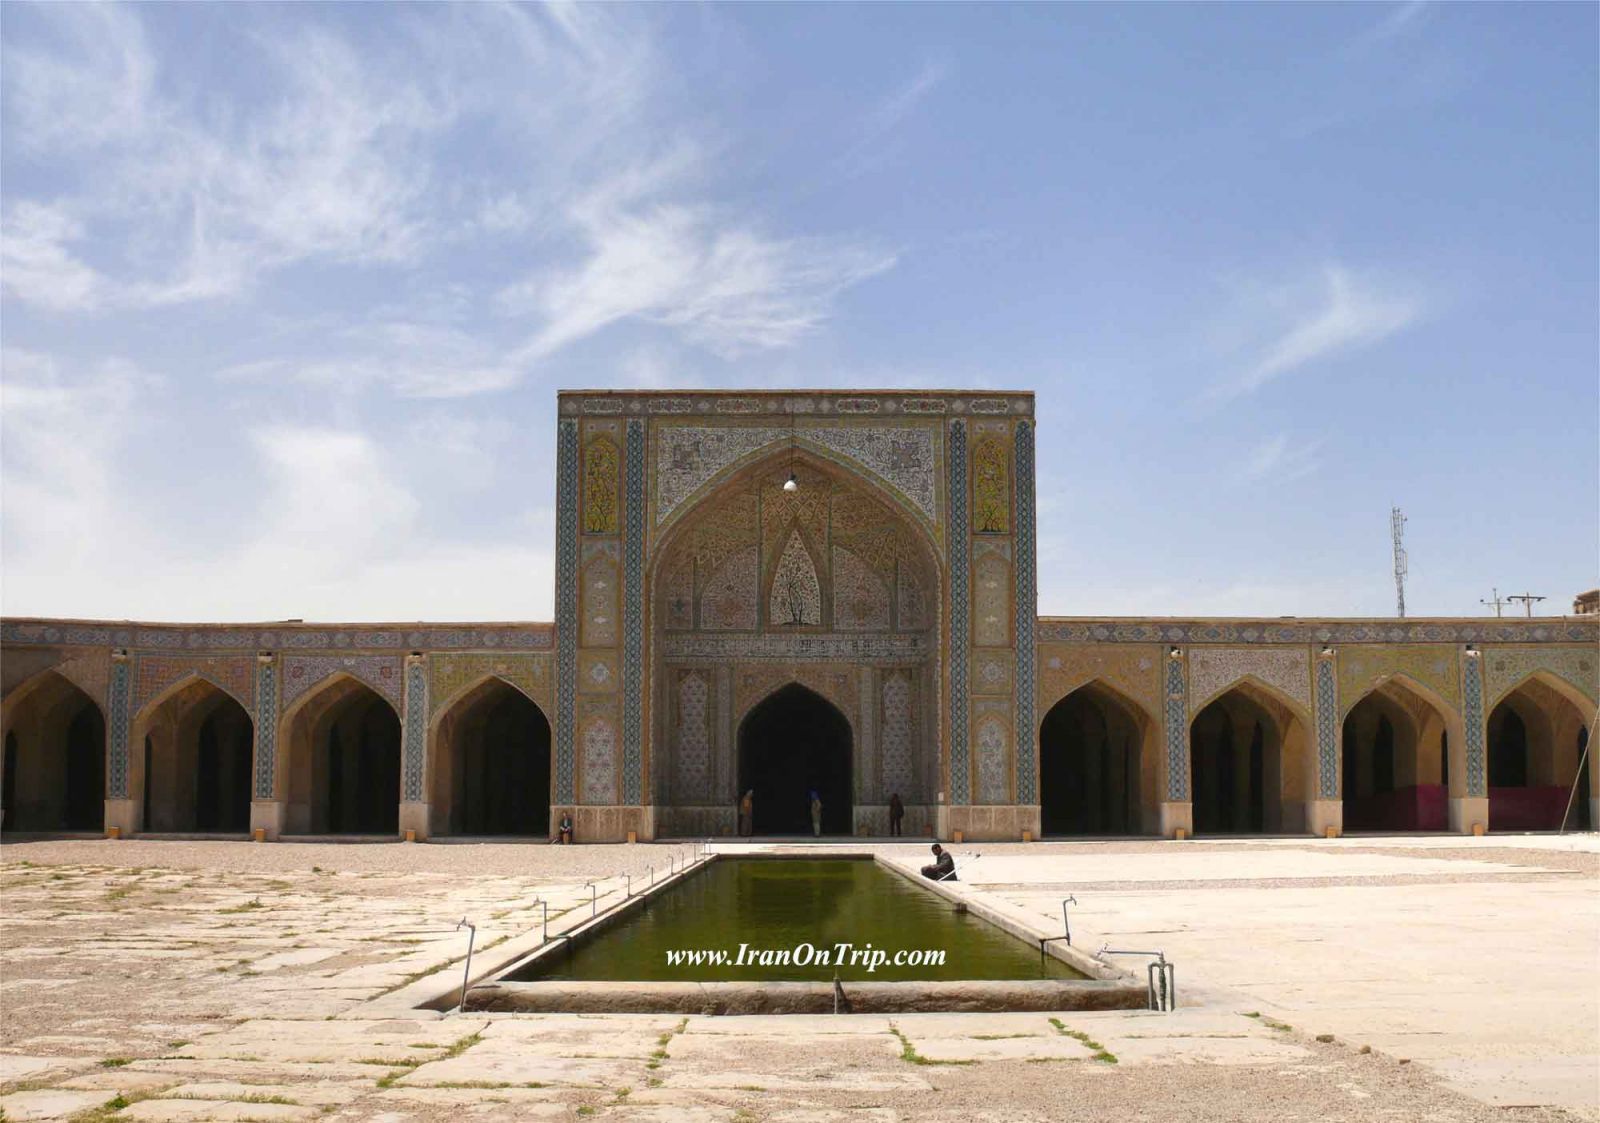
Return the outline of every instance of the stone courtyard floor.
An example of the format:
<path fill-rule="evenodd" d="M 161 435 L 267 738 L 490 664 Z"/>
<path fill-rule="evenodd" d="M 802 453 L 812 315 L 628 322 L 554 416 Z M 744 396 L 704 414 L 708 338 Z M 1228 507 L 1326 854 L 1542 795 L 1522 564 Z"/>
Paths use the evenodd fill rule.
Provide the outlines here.
<path fill-rule="evenodd" d="M 759 1017 L 439 1014 L 416 1006 L 459 981 L 467 938 L 454 927 L 464 915 L 478 924 L 478 965 L 491 965 L 539 943 L 539 896 L 550 900 L 552 932 L 587 918 L 593 880 L 603 908 L 621 898 L 625 872 L 640 882 L 689 857 L 689 846 L 402 845 L 169 841 L 7 841 L 0 853 L 0 1108 L 9 1121 L 363 1120 L 402 1123 L 442 1120 L 822 1121 L 1243 1120 L 1600 1120 L 1600 841 L 1592 836 L 1280 839 L 969 845 L 960 891 L 1040 931 L 1060 931 L 1060 898 L 1072 893 L 1075 946 L 1158 948 L 1177 964 L 1178 1013 L 951 1014 Z M 903 867 L 922 863 L 927 846 L 870 844 Z M 772 848 L 720 843 L 717 853 Z"/>

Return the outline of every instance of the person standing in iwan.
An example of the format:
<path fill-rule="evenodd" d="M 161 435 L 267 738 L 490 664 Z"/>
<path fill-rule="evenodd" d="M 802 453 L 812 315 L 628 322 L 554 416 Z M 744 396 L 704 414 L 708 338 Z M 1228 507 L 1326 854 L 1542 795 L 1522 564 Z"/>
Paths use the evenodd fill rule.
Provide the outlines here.
<path fill-rule="evenodd" d="M 822 804 L 819 793 L 813 789 L 810 793 L 810 813 L 814 837 L 820 837 L 821 830 Z"/>
<path fill-rule="evenodd" d="M 753 836 L 753 803 L 754 791 L 750 788 L 742 797 L 739 804 L 739 814 L 738 831 L 740 836 Z"/>

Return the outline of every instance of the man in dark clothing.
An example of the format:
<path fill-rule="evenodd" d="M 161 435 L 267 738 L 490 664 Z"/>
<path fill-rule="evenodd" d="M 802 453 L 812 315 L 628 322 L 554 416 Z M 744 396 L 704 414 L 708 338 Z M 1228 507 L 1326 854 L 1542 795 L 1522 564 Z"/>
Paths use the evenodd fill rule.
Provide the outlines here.
<path fill-rule="evenodd" d="M 905 812 L 904 806 L 898 793 L 892 793 L 888 807 L 891 837 L 897 837 L 902 835 L 902 822 Z"/>
<path fill-rule="evenodd" d="M 953 857 L 936 843 L 931 847 L 935 860 L 933 864 L 922 867 L 921 872 L 922 876 L 937 881 L 953 881 L 958 880 L 955 875 L 955 867 Z"/>

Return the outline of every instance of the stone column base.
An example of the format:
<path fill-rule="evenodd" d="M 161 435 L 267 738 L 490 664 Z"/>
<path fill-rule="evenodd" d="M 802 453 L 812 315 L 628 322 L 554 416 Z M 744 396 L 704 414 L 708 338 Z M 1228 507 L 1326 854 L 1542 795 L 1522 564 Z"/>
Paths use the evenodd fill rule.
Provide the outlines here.
<path fill-rule="evenodd" d="M 1480 832 L 1474 827 L 1481 827 L 1481 833 L 1487 833 L 1490 827 L 1489 808 L 1489 801 L 1487 797 L 1448 798 L 1449 828 L 1452 832 L 1471 835 Z"/>
<path fill-rule="evenodd" d="M 1339 837 L 1342 833 L 1342 800 L 1307 800 L 1305 805 L 1306 823 L 1308 832 L 1317 837 Z"/>
<path fill-rule="evenodd" d="M 1589 802 L 1590 818 L 1589 816 L 1590 831 L 1600 831 L 1600 798 L 1590 798 Z"/>
<path fill-rule="evenodd" d="M 399 836 L 404 839 L 408 830 L 413 831 L 415 841 L 426 841 L 430 834 L 430 804 L 426 802 L 402 802 L 399 806 L 398 825 Z"/>
<path fill-rule="evenodd" d="M 1160 834 L 1166 838 L 1175 838 L 1180 828 L 1186 837 L 1193 837 L 1193 818 L 1191 802 L 1165 802 L 1160 803 Z"/>
<path fill-rule="evenodd" d="M 961 805 L 946 808 L 945 822 L 951 834 L 940 833 L 940 837 L 953 837 L 953 832 L 962 831 L 964 841 L 1021 841 L 1023 831 L 1030 831 L 1033 838 L 1039 837 L 1040 809 L 1037 805 Z"/>
<path fill-rule="evenodd" d="M 282 833 L 286 808 L 282 801 L 268 800 L 258 800 L 251 803 L 250 824 L 252 838 L 257 830 L 263 830 L 267 841 L 276 841 Z"/>
<path fill-rule="evenodd" d="M 652 841 L 655 837 L 655 809 L 653 805 L 619 805 L 591 806 L 553 805 L 550 814 L 550 832 L 552 839 L 556 838 L 561 817 L 565 813 L 572 816 L 575 843 L 604 843 L 627 842 L 629 833 L 633 833 L 637 841 Z"/>
<path fill-rule="evenodd" d="M 142 809 L 140 802 L 129 799 L 107 799 L 105 803 L 104 818 L 105 831 L 108 837 L 116 830 L 118 837 L 125 838 L 133 837 L 141 828 L 140 817 Z"/>

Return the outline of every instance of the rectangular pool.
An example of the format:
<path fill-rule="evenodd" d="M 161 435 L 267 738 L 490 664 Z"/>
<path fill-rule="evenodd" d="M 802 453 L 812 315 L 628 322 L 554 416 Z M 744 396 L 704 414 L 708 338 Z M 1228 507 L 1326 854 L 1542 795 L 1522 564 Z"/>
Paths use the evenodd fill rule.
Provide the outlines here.
<path fill-rule="evenodd" d="M 859 982 L 975 980 L 1069 980 L 1086 978 L 1071 966 L 985 921 L 961 911 L 939 895 L 918 888 L 868 859 L 721 859 L 589 939 L 550 950 L 503 977 L 503 981 L 822 982 L 834 979 Z M 883 963 L 868 970 L 868 954 L 942 952 L 943 963 Z M 722 952 L 723 962 L 669 962 L 668 952 Z"/>

